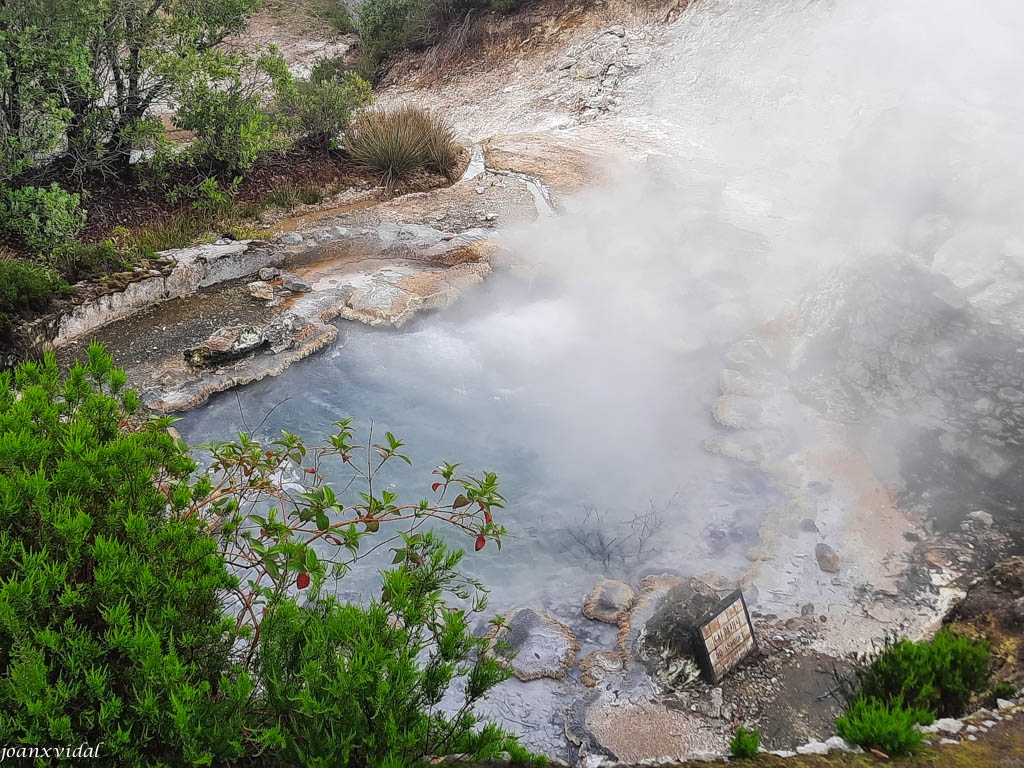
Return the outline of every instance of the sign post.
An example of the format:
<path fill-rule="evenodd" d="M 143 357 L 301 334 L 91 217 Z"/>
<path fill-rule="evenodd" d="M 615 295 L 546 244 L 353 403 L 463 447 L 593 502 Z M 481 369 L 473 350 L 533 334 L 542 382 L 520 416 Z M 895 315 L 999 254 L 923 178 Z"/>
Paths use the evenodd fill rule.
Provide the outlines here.
<path fill-rule="evenodd" d="M 719 604 L 706 620 L 695 628 L 694 646 L 706 682 L 713 685 L 720 681 L 724 676 L 757 647 L 749 614 L 741 591 L 736 590 L 723 600 Z"/>

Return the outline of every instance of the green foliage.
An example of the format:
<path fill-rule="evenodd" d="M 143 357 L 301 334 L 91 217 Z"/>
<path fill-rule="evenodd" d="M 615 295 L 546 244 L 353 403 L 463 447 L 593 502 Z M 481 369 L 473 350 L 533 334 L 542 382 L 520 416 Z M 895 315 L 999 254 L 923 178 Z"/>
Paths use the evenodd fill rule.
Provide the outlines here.
<path fill-rule="evenodd" d="M 261 94 L 269 90 L 278 79 L 288 77 L 283 60 L 273 51 L 254 60 L 246 56 L 222 54 L 217 57 L 217 66 L 210 65 L 200 73 L 194 73 L 182 87 L 181 101 L 174 119 L 176 127 L 193 132 L 195 138 L 180 161 L 206 169 L 209 173 L 231 176 L 251 169 L 262 156 L 275 149 L 282 149 L 287 145 L 281 120 L 264 109 L 261 103 Z"/>
<path fill-rule="evenodd" d="M 419 43 L 429 7 L 428 0 L 367 0 L 360 7 L 358 17 L 358 28 L 361 44 L 367 50 L 367 55 L 379 61 L 396 52 Z"/>
<path fill-rule="evenodd" d="M 856 698 L 849 704 L 846 714 L 836 720 L 836 733 L 849 742 L 870 749 L 877 749 L 890 756 L 900 756 L 915 753 L 923 742 L 923 735 L 914 727 L 919 723 L 928 724 L 934 719 L 928 711 L 905 706 L 901 698 L 886 702 L 870 696 Z"/>
<path fill-rule="evenodd" d="M 992 698 L 993 700 L 1001 698 L 1007 700 L 1016 698 L 1018 693 L 1017 687 L 1005 681 L 999 681 L 992 688 Z"/>
<path fill-rule="evenodd" d="M 66 191 L 54 182 L 48 187 L 25 186 L 20 188 L 0 188 L 0 228 L 16 235 L 28 246 L 38 252 L 48 251 L 72 241 L 84 225 L 86 216 L 81 207 L 81 196 Z"/>
<path fill-rule="evenodd" d="M 140 400 L 98 345 L 92 345 L 85 365 L 75 365 L 62 380 L 52 353 L 41 363 L 25 363 L 14 373 L 0 373 L 0 571 L 0 744 L 100 743 L 111 764 L 128 765 L 204 764 L 241 754 L 243 704 L 254 690 L 246 674 L 236 673 L 229 662 L 235 627 L 222 613 L 220 594 L 235 584 L 211 539 L 189 518 L 165 514 L 187 505 L 192 495 L 187 480 L 195 465 L 167 431 L 168 419 L 140 421 Z"/>
<path fill-rule="evenodd" d="M 38 263 L 13 259 L 0 261 L 0 314 L 14 313 L 25 310 L 44 310 L 55 295 L 71 293 L 71 289 L 63 279 L 54 271 Z"/>
<path fill-rule="evenodd" d="M 735 729 L 734 734 L 730 742 L 730 753 L 733 758 L 752 758 L 756 756 L 759 750 L 761 733 L 760 729 L 747 729 L 745 726 L 741 725 Z"/>
<path fill-rule="evenodd" d="M 313 12 L 316 16 L 325 20 L 338 32 L 342 34 L 356 32 L 356 25 L 346 4 L 341 0 L 325 0 L 314 6 Z"/>
<path fill-rule="evenodd" d="M 131 262 L 141 255 L 136 250 L 124 247 L 112 239 L 99 243 L 90 244 L 76 243 L 66 245 L 52 252 L 49 256 L 49 262 L 68 280 L 74 282 L 95 276 L 131 267 Z"/>
<path fill-rule="evenodd" d="M 148 118 L 152 107 L 168 101 L 182 105 L 198 84 L 222 78 L 226 59 L 218 48 L 226 37 L 242 29 L 249 15 L 259 8 L 259 0 L 141 0 L 137 2 L 23 0 L 0 5 L 0 95 L 5 106 L 0 112 L 0 167 L 17 173 L 58 147 L 65 167 L 74 179 L 89 173 L 126 175 L 131 149 L 153 124 Z M 236 75 L 244 62 L 232 59 L 228 61 Z"/>
<path fill-rule="evenodd" d="M 383 573 L 383 599 L 362 607 L 325 598 L 303 609 L 291 600 L 273 603 L 262 625 L 257 667 L 265 695 L 259 706 L 268 716 L 260 740 L 273 746 L 285 763 L 312 767 L 341 765 L 426 766 L 433 757 L 462 754 L 464 761 L 477 762 L 500 757 L 513 750 L 522 760 L 524 753 L 511 735 L 491 723 L 479 728 L 473 706 L 509 674 L 496 658 L 486 653 L 487 638 L 472 635 L 468 620 L 487 605 L 479 585 L 462 577 L 457 569 L 463 553 L 450 551 L 432 532 L 406 539 L 406 556 L 399 566 Z M 440 711 L 441 699 L 460 680 L 461 698 L 453 716 Z M 473 600 L 469 611 L 448 606 L 448 599 Z"/>
<path fill-rule="evenodd" d="M 312 78 L 308 81 L 291 84 L 280 96 L 281 106 L 284 112 L 294 119 L 294 130 L 309 143 L 320 148 L 328 148 L 335 144 L 349 122 L 355 110 L 370 103 L 372 99 L 372 88 L 364 79 L 354 72 L 347 72 L 337 76 Z"/>
<path fill-rule="evenodd" d="M 856 696 L 874 698 L 887 703 L 902 700 L 909 708 L 929 710 L 939 717 L 957 717 L 963 713 L 972 695 L 986 689 L 989 676 L 989 648 L 985 641 L 978 642 L 959 636 L 944 627 L 930 640 L 917 642 L 888 639 L 881 649 L 865 659 L 866 666 L 856 672 L 859 688 Z"/>
<path fill-rule="evenodd" d="M 323 201 L 323 194 L 318 188 L 311 186 L 296 187 L 290 186 L 281 186 L 272 190 L 261 200 L 261 204 L 266 207 L 276 207 L 286 210 L 290 210 L 301 205 L 316 205 Z"/>
<path fill-rule="evenodd" d="M 415 171 L 430 170 L 448 175 L 454 170 L 459 151 L 454 142 L 454 133 L 449 123 L 418 107 L 406 106 L 389 111 L 375 110 L 363 112 L 354 121 L 346 136 L 346 148 L 353 159 L 380 174 L 382 183 L 389 188 Z"/>

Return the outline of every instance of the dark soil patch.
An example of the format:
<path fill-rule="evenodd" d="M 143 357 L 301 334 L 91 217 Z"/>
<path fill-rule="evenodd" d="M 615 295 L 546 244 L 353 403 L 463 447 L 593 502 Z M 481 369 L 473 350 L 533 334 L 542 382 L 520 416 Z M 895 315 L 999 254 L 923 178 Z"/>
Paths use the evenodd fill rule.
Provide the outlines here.
<path fill-rule="evenodd" d="M 376 186 L 377 180 L 373 172 L 359 166 L 342 152 L 317 150 L 309 147 L 297 146 L 280 155 L 267 159 L 244 178 L 234 199 L 236 204 L 256 203 L 270 191 L 284 187 L 315 187 L 321 189 Z M 191 179 L 193 172 L 185 169 L 178 178 L 169 179 L 163 189 L 143 190 L 129 183 L 113 181 L 90 187 L 87 201 L 88 217 L 80 238 L 83 242 L 101 241 L 111 236 L 116 227 L 124 227 L 130 230 L 144 229 L 155 225 L 171 216 L 192 210 L 190 201 L 169 203 L 165 190 Z"/>

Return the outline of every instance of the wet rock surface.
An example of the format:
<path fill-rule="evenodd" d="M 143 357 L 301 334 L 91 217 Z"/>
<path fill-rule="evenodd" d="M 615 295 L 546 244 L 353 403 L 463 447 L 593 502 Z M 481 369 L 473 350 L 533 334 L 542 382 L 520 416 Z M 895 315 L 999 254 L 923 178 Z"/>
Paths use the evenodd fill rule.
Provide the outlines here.
<path fill-rule="evenodd" d="M 583 607 L 583 614 L 588 618 L 614 624 L 618 624 L 635 602 L 636 595 L 632 587 L 622 581 L 605 579 L 599 582 L 586 600 Z"/>
<path fill-rule="evenodd" d="M 510 613 L 506 618 L 506 626 L 492 636 L 497 642 L 507 644 L 508 653 L 514 654 L 507 663 L 517 678 L 524 681 L 533 680 L 544 677 L 558 679 L 563 678 L 576 660 L 579 646 L 573 633 L 566 625 L 547 615 L 530 608 L 521 608 Z"/>

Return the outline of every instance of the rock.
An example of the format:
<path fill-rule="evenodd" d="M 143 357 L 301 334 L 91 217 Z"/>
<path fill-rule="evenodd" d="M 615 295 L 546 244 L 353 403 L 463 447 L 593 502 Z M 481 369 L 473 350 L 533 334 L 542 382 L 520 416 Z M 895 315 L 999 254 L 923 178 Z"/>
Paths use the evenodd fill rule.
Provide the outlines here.
<path fill-rule="evenodd" d="M 230 326 L 217 329 L 210 337 L 195 348 L 184 350 L 185 361 L 196 367 L 214 367 L 226 362 L 238 359 L 266 345 L 267 341 L 262 329 L 257 326 Z"/>
<path fill-rule="evenodd" d="M 294 245 L 301 244 L 304 239 L 302 235 L 296 232 L 290 232 L 283 235 L 279 238 L 279 242 L 285 245 Z"/>
<path fill-rule="evenodd" d="M 982 726 L 989 729 L 995 726 L 996 725 L 996 721 L 992 720 L 989 719 L 982 722 Z"/>
<path fill-rule="evenodd" d="M 830 749 L 834 749 L 842 751 L 858 751 L 859 747 L 852 745 L 840 736 L 832 736 L 824 742 Z"/>
<path fill-rule="evenodd" d="M 273 287 L 267 282 L 261 280 L 252 282 L 247 285 L 250 295 L 254 298 L 265 301 L 272 301 L 274 297 Z"/>
<path fill-rule="evenodd" d="M 943 732 L 953 734 L 960 732 L 964 726 L 963 722 L 954 718 L 942 718 L 936 720 L 933 724 L 934 732 Z"/>
<path fill-rule="evenodd" d="M 557 679 L 563 678 L 576 659 L 579 645 L 572 631 L 562 623 L 531 608 L 522 608 L 512 611 L 506 618 L 506 625 L 498 629 L 492 636 L 496 641 L 507 643 L 507 650 L 515 655 L 506 662 L 516 677 L 525 681 L 546 677 Z"/>
<path fill-rule="evenodd" d="M 796 753 L 803 755 L 826 755 L 829 751 L 829 747 L 826 743 L 818 741 L 812 741 L 807 744 L 796 747 Z"/>
<path fill-rule="evenodd" d="M 815 614 L 815 608 L 813 603 L 807 603 L 801 607 L 801 616 L 806 616 Z"/>
<path fill-rule="evenodd" d="M 265 267 L 260 269 L 258 275 L 260 281 L 268 282 L 277 278 L 280 274 L 280 270 L 275 267 Z"/>
<path fill-rule="evenodd" d="M 814 520 L 809 518 L 805 518 L 800 521 L 799 525 L 800 531 L 811 533 L 817 533 L 819 530 Z"/>
<path fill-rule="evenodd" d="M 830 573 L 837 573 L 840 569 L 840 559 L 838 553 L 828 545 L 824 543 L 818 543 L 815 550 L 815 556 L 822 571 Z"/>
<path fill-rule="evenodd" d="M 992 515 L 982 510 L 977 510 L 968 514 L 967 518 L 984 527 L 991 527 L 994 521 Z"/>
<path fill-rule="evenodd" d="M 595 587 L 583 606 L 583 615 L 594 620 L 617 624 L 620 620 L 630 609 L 635 601 L 635 592 L 628 584 L 615 580 L 602 580 Z"/>
<path fill-rule="evenodd" d="M 1019 623 L 1024 624 L 1024 597 L 1020 597 L 1013 601 L 1013 612 L 1015 617 Z"/>
<path fill-rule="evenodd" d="M 304 293 L 312 291 L 312 287 L 309 282 L 297 274 L 291 273 L 284 273 L 281 275 L 282 287 L 290 291 L 297 293 Z"/>
<path fill-rule="evenodd" d="M 975 735 L 971 734 L 967 736 L 967 740 L 972 741 L 977 741 L 978 737 Z"/>
<path fill-rule="evenodd" d="M 780 757 L 786 758 L 795 757 L 797 754 L 797 752 L 790 750 L 774 750 L 769 752 L 769 754 Z"/>
<path fill-rule="evenodd" d="M 1001 698 L 996 699 L 997 710 L 1009 709 L 1015 706 L 1014 702 Z"/>
<path fill-rule="evenodd" d="M 579 661 L 579 666 L 582 681 L 585 686 L 593 687 L 613 676 L 622 672 L 625 667 L 624 653 L 608 650 L 599 650 L 587 656 Z"/>
<path fill-rule="evenodd" d="M 683 685 L 699 677 L 699 668 L 695 659 L 694 630 L 720 602 L 717 591 L 709 584 L 697 578 L 685 579 L 668 574 L 646 577 L 641 581 L 642 592 L 628 618 L 620 622 L 619 647 L 636 655 L 658 683 L 667 686 Z"/>

